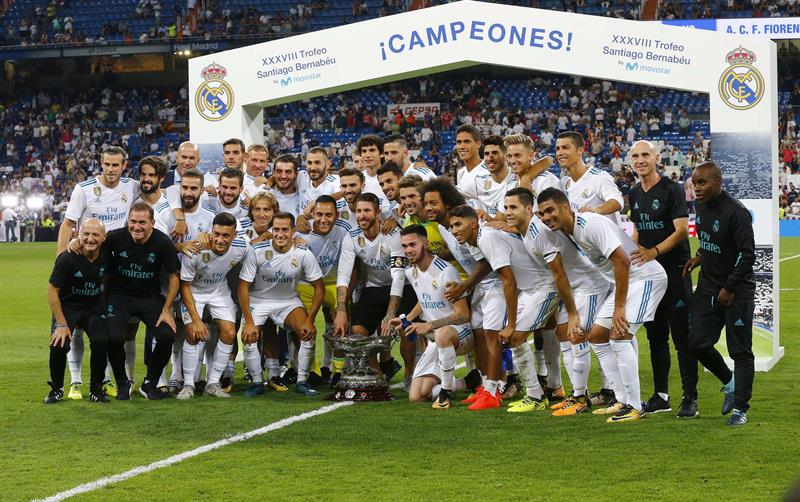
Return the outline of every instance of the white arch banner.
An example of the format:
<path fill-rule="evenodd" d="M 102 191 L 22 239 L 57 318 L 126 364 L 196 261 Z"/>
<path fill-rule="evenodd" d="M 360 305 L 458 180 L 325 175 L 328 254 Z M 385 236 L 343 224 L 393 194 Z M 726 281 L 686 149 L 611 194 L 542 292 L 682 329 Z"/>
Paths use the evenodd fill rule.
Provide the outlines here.
<path fill-rule="evenodd" d="M 713 155 L 725 171 L 726 189 L 752 209 L 757 247 L 758 293 L 754 331 L 757 370 L 769 370 L 783 354 L 778 335 L 778 242 L 777 189 L 772 181 L 777 174 L 777 68 L 775 43 L 766 39 L 609 18 L 486 3 L 469 0 L 333 28 L 194 58 L 189 61 L 190 125 L 192 142 L 217 146 L 230 137 L 241 137 L 246 144 L 263 143 L 263 108 L 277 104 L 464 67 L 487 64 L 567 74 L 707 93 L 709 97 Z"/>

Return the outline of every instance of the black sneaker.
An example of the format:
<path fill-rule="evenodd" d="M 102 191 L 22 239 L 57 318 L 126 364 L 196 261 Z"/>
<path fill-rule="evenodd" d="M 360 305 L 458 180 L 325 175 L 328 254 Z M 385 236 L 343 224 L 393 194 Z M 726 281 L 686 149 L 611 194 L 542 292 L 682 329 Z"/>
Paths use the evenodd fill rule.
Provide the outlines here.
<path fill-rule="evenodd" d="M 54 388 L 52 382 L 47 382 L 51 387 L 50 391 L 43 401 L 44 404 L 55 404 L 59 402 L 63 399 L 63 389 L 59 388 Z"/>
<path fill-rule="evenodd" d="M 118 385 L 116 400 L 130 400 L 133 388 L 133 382 L 129 380 Z"/>
<path fill-rule="evenodd" d="M 297 371 L 293 368 L 288 368 L 284 374 L 282 375 L 282 379 L 285 384 L 290 385 L 297 383 Z"/>
<path fill-rule="evenodd" d="M 657 392 L 643 405 L 643 414 L 655 414 L 659 413 L 673 411 L 668 401 L 664 400 Z"/>
<path fill-rule="evenodd" d="M 477 387 L 481 385 L 482 379 L 479 369 L 472 369 L 465 377 L 465 383 L 467 388 L 470 392 L 474 392 Z"/>
<path fill-rule="evenodd" d="M 502 400 L 509 400 L 513 398 L 519 394 L 522 388 L 518 375 L 508 375 L 506 383 L 502 393 Z"/>
<path fill-rule="evenodd" d="M 326 367 L 322 367 L 321 370 L 321 378 L 323 383 L 328 385 L 331 381 L 332 373 L 330 368 Z"/>
<path fill-rule="evenodd" d="M 195 383 L 195 389 L 197 393 L 198 394 L 202 394 L 207 384 L 208 383 L 204 380 L 200 380 L 196 382 Z"/>
<path fill-rule="evenodd" d="M 741 411 L 737 409 L 733 409 L 731 416 L 728 420 L 727 423 L 728 426 L 741 426 L 747 424 L 747 417 L 746 412 Z"/>
<path fill-rule="evenodd" d="M 724 399 L 721 410 L 722 415 L 726 415 L 730 413 L 734 408 L 734 389 L 728 390 L 726 385 L 720 388 L 724 395 Z"/>
<path fill-rule="evenodd" d="M 541 387 L 543 388 L 546 387 L 547 383 L 547 376 L 538 375 L 537 373 L 537 378 Z"/>
<path fill-rule="evenodd" d="M 252 376 L 249 371 L 247 367 L 245 367 L 244 370 L 244 378 L 246 382 L 251 383 L 252 383 Z"/>
<path fill-rule="evenodd" d="M 89 398 L 90 402 L 99 403 L 108 403 L 111 401 L 101 388 L 92 390 L 90 392 L 90 396 Z"/>
<path fill-rule="evenodd" d="M 145 380 L 139 388 L 139 392 L 145 399 L 150 400 L 160 400 L 165 399 L 167 393 L 162 392 L 154 383 Z"/>
<path fill-rule="evenodd" d="M 677 416 L 679 418 L 694 418 L 698 416 L 699 412 L 697 406 L 697 401 L 693 398 L 683 397 Z"/>
<path fill-rule="evenodd" d="M 336 387 L 336 386 L 339 382 L 340 381 L 342 376 L 341 372 L 337 372 L 332 374 L 330 382 L 330 387 Z"/>
<path fill-rule="evenodd" d="M 231 392 L 233 385 L 233 381 L 231 377 L 226 375 L 223 375 L 220 379 L 219 383 L 221 388 L 227 392 Z"/>
<path fill-rule="evenodd" d="M 322 377 L 313 371 L 308 372 L 307 382 L 311 388 L 315 388 L 319 387 L 322 383 Z"/>
<path fill-rule="evenodd" d="M 615 397 L 613 390 L 603 388 L 598 392 L 591 394 L 590 399 L 591 405 L 595 407 L 605 407 L 609 405 Z"/>
<path fill-rule="evenodd" d="M 439 393 L 438 397 L 432 404 L 432 409 L 446 409 L 450 408 L 453 396 L 452 391 L 441 389 Z"/>
<path fill-rule="evenodd" d="M 399 372 L 402 367 L 398 361 L 393 357 L 387 361 L 380 363 L 380 368 L 385 377 L 387 381 L 391 381 L 394 376 Z"/>

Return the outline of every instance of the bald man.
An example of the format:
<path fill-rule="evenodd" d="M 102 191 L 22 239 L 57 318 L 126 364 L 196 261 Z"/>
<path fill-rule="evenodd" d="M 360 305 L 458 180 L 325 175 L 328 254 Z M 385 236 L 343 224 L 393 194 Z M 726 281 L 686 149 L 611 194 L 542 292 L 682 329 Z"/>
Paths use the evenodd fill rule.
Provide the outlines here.
<path fill-rule="evenodd" d="M 183 173 L 188 170 L 195 168 L 199 165 L 200 159 L 200 153 L 197 144 L 190 141 L 187 141 L 180 144 L 178 148 L 176 160 L 176 168 L 172 170 L 168 171 L 162 182 L 161 187 L 165 189 L 171 186 L 178 184 Z"/>
<path fill-rule="evenodd" d="M 689 324 L 688 318 L 692 287 L 691 275 L 683 275 L 683 267 L 690 258 L 690 248 L 688 238 L 688 214 L 683 189 L 679 184 L 659 174 L 656 166 L 660 158 L 653 144 L 648 141 L 637 141 L 630 151 L 633 168 L 640 182 L 632 188 L 629 195 L 631 209 L 630 218 L 635 226 L 633 237 L 639 248 L 631 257 L 634 265 L 654 260 L 661 264 L 667 273 L 668 281 L 667 291 L 659 304 L 653 321 L 645 323 L 650 349 L 650 356 L 653 369 L 654 392 L 642 411 L 652 414 L 671 411 L 668 389 L 669 370 L 671 364 L 669 342 L 670 331 L 678 356 L 678 361 L 683 390 L 683 397 L 678 414 L 678 418 L 692 418 L 697 416 L 697 360 L 689 350 L 688 343 Z"/>
<path fill-rule="evenodd" d="M 105 309 L 101 285 L 110 266 L 99 250 L 106 237 L 106 231 L 99 219 L 91 218 L 84 222 L 80 232 L 81 251 L 78 255 L 65 251 L 58 256 L 49 280 L 47 295 L 53 316 L 50 344 L 50 391 L 44 400 L 44 404 L 54 404 L 62 400 L 64 375 L 72 331 L 77 327 L 82 328 L 89 336 L 91 353 L 90 365 L 91 369 L 90 402 L 105 403 L 110 401 L 103 390 L 103 383 L 106 361 L 111 359 L 118 386 L 117 400 L 130 399 L 130 384 L 124 370 L 124 332 L 110 334 L 104 317 Z"/>

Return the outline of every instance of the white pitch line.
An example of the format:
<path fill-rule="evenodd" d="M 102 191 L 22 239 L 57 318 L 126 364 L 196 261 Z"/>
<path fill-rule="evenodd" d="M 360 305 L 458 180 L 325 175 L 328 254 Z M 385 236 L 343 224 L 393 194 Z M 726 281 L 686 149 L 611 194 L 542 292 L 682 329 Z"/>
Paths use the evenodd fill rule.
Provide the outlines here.
<path fill-rule="evenodd" d="M 257 429 L 226 438 L 170 457 L 147 465 L 136 467 L 119 474 L 99 479 L 56 494 L 41 500 L 54 502 L 64 500 L 70 497 L 95 490 L 111 484 L 121 482 L 139 475 L 176 464 L 183 461 L 234 443 L 245 441 L 254 437 L 274 431 L 313 417 L 328 413 L 342 407 L 351 405 L 354 403 L 347 401 L 332 404 L 304 413 L 286 418 Z"/>
<path fill-rule="evenodd" d="M 778 261 L 782 262 L 794 259 L 800 257 L 800 254 L 796 255 L 790 256 L 788 257 L 782 258 Z"/>

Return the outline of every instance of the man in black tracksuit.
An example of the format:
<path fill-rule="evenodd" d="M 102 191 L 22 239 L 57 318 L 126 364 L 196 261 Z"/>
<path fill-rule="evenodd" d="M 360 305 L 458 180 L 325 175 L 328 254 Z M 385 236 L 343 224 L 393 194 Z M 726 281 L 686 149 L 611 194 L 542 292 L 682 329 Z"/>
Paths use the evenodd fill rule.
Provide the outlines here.
<path fill-rule="evenodd" d="M 700 246 L 696 255 L 684 266 L 684 273 L 689 274 L 696 266 L 701 266 L 697 288 L 692 299 L 690 325 L 690 347 L 700 362 L 724 384 L 725 399 L 722 408 L 722 414 L 732 413 L 727 425 L 744 425 L 747 421 L 746 412 L 749 407 L 754 376 L 754 356 L 752 350 L 752 331 L 755 285 L 753 268 L 755 259 L 754 237 L 750 212 L 739 201 L 722 191 L 722 179 L 719 167 L 713 162 L 706 162 L 695 168 L 692 175 L 698 202 L 696 225 Z M 714 344 L 718 341 L 722 327 L 726 328 L 726 341 L 729 354 L 734 363 L 734 373 L 730 371 Z"/>
<path fill-rule="evenodd" d="M 649 141 L 638 141 L 631 149 L 632 166 L 640 181 L 629 193 L 630 217 L 635 226 L 634 239 L 639 246 L 639 251 L 631 255 L 633 265 L 655 259 L 662 265 L 668 276 L 667 291 L 659 304 L 653 321 L 645 323 L 650 349 L 650 356 L 653 369 L 654 393 L 643 409 L 645 413 L 657 413 L 671 411 L 668 392 L 668 380 L 671 362 L 670 357 L 669 338 L 671 333 L 677 353 L 683 392 L 683 397 L 678 414 L 679 418 L 691 418 L 697 416 L 697 360 L 689 348 L 689 307 L 692 291 L 691 275 L 683 275 L 683 268 L 691 254 L 688 238 L 688 214 L 683 189 L 675 182 L 659 174 L 655 166 L 660 155 Z"/>

